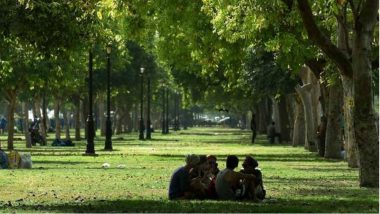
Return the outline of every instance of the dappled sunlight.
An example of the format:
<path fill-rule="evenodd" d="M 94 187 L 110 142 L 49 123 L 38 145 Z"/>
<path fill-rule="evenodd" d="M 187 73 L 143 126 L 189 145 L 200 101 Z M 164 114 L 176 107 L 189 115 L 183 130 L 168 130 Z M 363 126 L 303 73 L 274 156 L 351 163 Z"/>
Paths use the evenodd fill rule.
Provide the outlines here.
<path fill-rule="evenodd" d="M 358 188 L 358 169 L 347 168 L 347 163 L 342 161 L 326 160 L 301 148 L 277 144 L 268 146 L 264 135 L 259 137 L 258 143 L 254 144 L 249 143 L 249 136 L 238 134 L 241 130 L 205 129 L 196 128 L 187 130 L 188 134 L 172 133 L 168 135 L 154 134 L 152 141 L 139 141 L 128 135 L 122 136 L 126 141 L 120 140 L 114 145 L 115 151 L 102 151 L 104 142 L 100 138 L 96 143 L 97 158 L 84 156 L 85 141 L 76 142 L 76 147 L 55 148 L 50 146 L 27 149 L 21 143 L 15 145 L 22 152 L 32 152 L 33 170 L 2 170 L 0 180 L 1 189 L 0 202 L 6 211 L 19 210 L 30 211 L 34 210 L 52 212 L 90 212 L 95 210 L 99 212 L 140 212 L 144 211 L 151 212 L 217 212 L 223 210 L 227 212 L 276 212 L 283 210 L 290 212 L 313 212 L 317 210 L 325 212 L 348 212 L 377 211 L 378 190 Z M 258 204 L 250 202 L 200 201 L 188 201 L 172 202 L 167 200 L 167 190 L 171 173 L 179 166 L 184 165 L 184 156 L 189 153 L 204 154 L 213 154 L 217 156 L 220 168 L 224 168 L 226 155 L 237 154 L 242 160 L 245 155 L 253 155 L 258 161 L 263 173 L 264 182 L 267 192 L 267 199 Z M 102 168 L 102 163 L 109 163 L 109 168 Z M 211 135 L 195 135 L 191 133 L 208 133 Z M 219 135 L 213 135 L 214 132 L 223 133 Z M 339 201 L 334 205 L 334 199 Z"/>

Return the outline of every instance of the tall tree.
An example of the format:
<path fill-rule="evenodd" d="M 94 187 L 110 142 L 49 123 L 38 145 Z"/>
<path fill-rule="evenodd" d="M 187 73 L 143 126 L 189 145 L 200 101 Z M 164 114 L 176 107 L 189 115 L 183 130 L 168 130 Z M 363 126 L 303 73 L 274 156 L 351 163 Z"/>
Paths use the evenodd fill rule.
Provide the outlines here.
<path fill-rule="evenodd" d="M 339 68 L 342 73 L 348 76 L 353 76 L 354 91 L 353 106 L 353 120 L 355 137 L 359 152 L 360 178 L 360 186 L 378 187 L 379 183 L 378 163 L 379 153 L 378 132 L 375 125 L 375 119 L 373 106 L 372 71 L 372 45 L 374 29 L 377 22 L 379 2 L 371 0 L 355 1 L 350 0 L 348 3 L 352 12 L 353 22 L 349 29 L 353 29 L 352 52 L 348 55 L 331 42 L 329 38 L 324 35 L 322 30 L 316 24 L 313 13 L 308 0 L 297 0 L 299 11 L 310 39 L 318 45 L 328 58 L 332 60 Z M 343 7 L 345 1 L 339 1 Z M 347 30 L 349 26 L 345 26 Z"/>

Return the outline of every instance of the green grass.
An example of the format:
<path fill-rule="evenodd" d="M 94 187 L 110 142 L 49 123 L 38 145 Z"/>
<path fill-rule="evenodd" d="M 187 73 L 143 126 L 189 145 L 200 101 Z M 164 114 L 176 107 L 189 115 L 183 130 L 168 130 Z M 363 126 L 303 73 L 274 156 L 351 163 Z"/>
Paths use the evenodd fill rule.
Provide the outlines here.
<path fill-rule="evenodd" d="M 137 133 L 127 135 L 115 136 L 113 140 L 114 152 L 102 151 L 104 144 L 104 138 L 96 138 L 96 149 L 97 157 L 82 156 L 86 147 L 85 141 L 75 142 L 77 146 L 62 148 L 48 146 L 44 147 L 37 146 L 27 150 L 22 141 L 17 141 L 14 147 L 21 152 L 31 151 L 34 169 L 0 170 L 0 212 L 192 212 L 334 212 L 368 212 L 379 213 L 378 189 L 360 188 L 358 182 L 358 170 L 349 168 L 346 162 L 321 158 L 301 148 L 295 148 L 289 145 L 268 145 L 264 137 L 260 136 L 257 144 L 250 144 L 250 132 L 233 129 L 210 128 L 206 129 L 195 128 L 186 131 L 172 132 L 166 136 L 154 132 L 152 141 L 137 141 Z M 184 163 L 184 155 L 190 153 L 217 155 L 220 168 L 225 168 L 225 159 L 228 154 L 236 154 L 242 160 L 245 155 L 252 155 L 258 160 L 264 176 L 264 182 L 267 192 L 267 199 L 262 203 L 215 201 L 208 200 L 172 201 L 167 200 L 167 189 L 171 174 L 176 168 Z M 106 162 L 111 164 L 110 169 L 102 169 L 101 165 Z M 126 165 L 124 169 L 116 168 L 120 163 Z M 3 147 L 5 137 L 2 135 Z"/>

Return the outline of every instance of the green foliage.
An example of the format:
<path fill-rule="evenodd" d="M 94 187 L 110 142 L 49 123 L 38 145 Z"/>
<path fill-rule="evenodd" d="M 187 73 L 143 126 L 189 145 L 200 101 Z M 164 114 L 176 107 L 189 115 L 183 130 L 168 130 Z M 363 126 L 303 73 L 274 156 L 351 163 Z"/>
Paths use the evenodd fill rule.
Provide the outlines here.
<path fill-rule="evenodd" d="M 278 55 L 272 52 L 268 52 L 258 48 L 249 50 L 245 66 L 246 70 L 244 74 L 243 72 L 242 79 L 246 81 L 243 83 L 251 85 L 252 90 L 252 94 L 256 95 L 256 101 L 259 101 L 261 97 L 271 96 L 274 97 L 278 95 L 284 95 L 293 92 L 298 79 L 300 79 L 291 75 L 290 69 L 281 69 L 277 64 L 275 59 Z"/>
<path fill-rule="evenodd" d="M 95 4 L 98 0 L 92 0 L 84 2 L 80 1 L 30 0 L 26 1 L 19 1 L 15 11 L 16 15 L 10 27 L 11 29 L 11 33 L 36 46 L 40 50 L 45 53 L 50 53 L 53 51 L 59 51 L 60 48 L 72 48 L 86 41 L 85 40 L 90 38 L 91 30 L 96 20 L 94 16 L 95 10 Z"/>

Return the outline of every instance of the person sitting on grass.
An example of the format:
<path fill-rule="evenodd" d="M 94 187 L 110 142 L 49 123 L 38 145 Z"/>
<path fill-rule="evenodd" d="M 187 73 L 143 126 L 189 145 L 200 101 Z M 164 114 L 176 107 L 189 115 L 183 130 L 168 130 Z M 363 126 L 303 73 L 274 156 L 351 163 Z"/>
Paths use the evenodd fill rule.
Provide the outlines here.
<path fill-rule="evenodd" d="M 192 198 L 192 194 L 190 191 L 190 176 L 189 171 L 193 168 L 198 164 L 199 160 L 199 156 L 194 154 L 189 154 L 191 155 L 187 155 L 185 161 L 186 161 L 186 165 L 178 168 L 179 169 L 176 169 L 171 178 L 170 182 L 168 195 L 170 200 L 179 199 L 188 199 Z"/>
<path fill-rule="evenodd" d="M 191 182 L 190 180 L 191 191 L 193 192 L 193 196 L 198 199 L 205 199 L 207 195 L 207 188 L 210 182 L 209 176 L 210 172 L 209 173 L 210 169 L 207 160 L 207 156 L 205 155 L 200 155 L 198 164 L 190 171 L 190 176 Z"/>
<path fill-rule="evenodd" d="M 246 156 L 246 157 L 242 165 L 243 167 L 240 171 L 241 173 L 246 174 L 251 174 L 255 175 L 256 178 L 254 183 L 250 182 L 247 182 L 248 184 L 246 193 L 244 197 L 244 198 L 253 200 L 255 201 L 262 200 L 265 198 L 266 192 L 263 185 L 262 174 L 260 168 L 258 168 L 258 164 L 257 160 L 256 160 L 250 156 Z"/>
<path fill-rule="evenodd" d="M 245 174 L 238 172 L 233 171 L 238 165 L 239 159 L 234 155 L 228 155 L 226 162 L 226 169 L 219 172 L 217 176 L 215 185 L 218 198 L 224 200 L 236 200 L 243 199 L 246 187 L 248 182 L 255 182 L 256 177 L 251 174 Z M 241 179 L 242 180 L 247 183 L 240 183 Z"/>
<path fill-rule="evenodd" d="M 218 167 L 217 160 L 217 158 L 213 155 L 208 155 L 207 158 L 207 162 L 209 166 L 210 171 L 209 177 L 208 177 L 210 181 L 208 186 L 207 189 L 207 195 L 206 197 L 210 199 L 216 199 L 217 197 L 217 195 L 215 187 L 216 177 L 217 175 L 220 171 Z"/>

